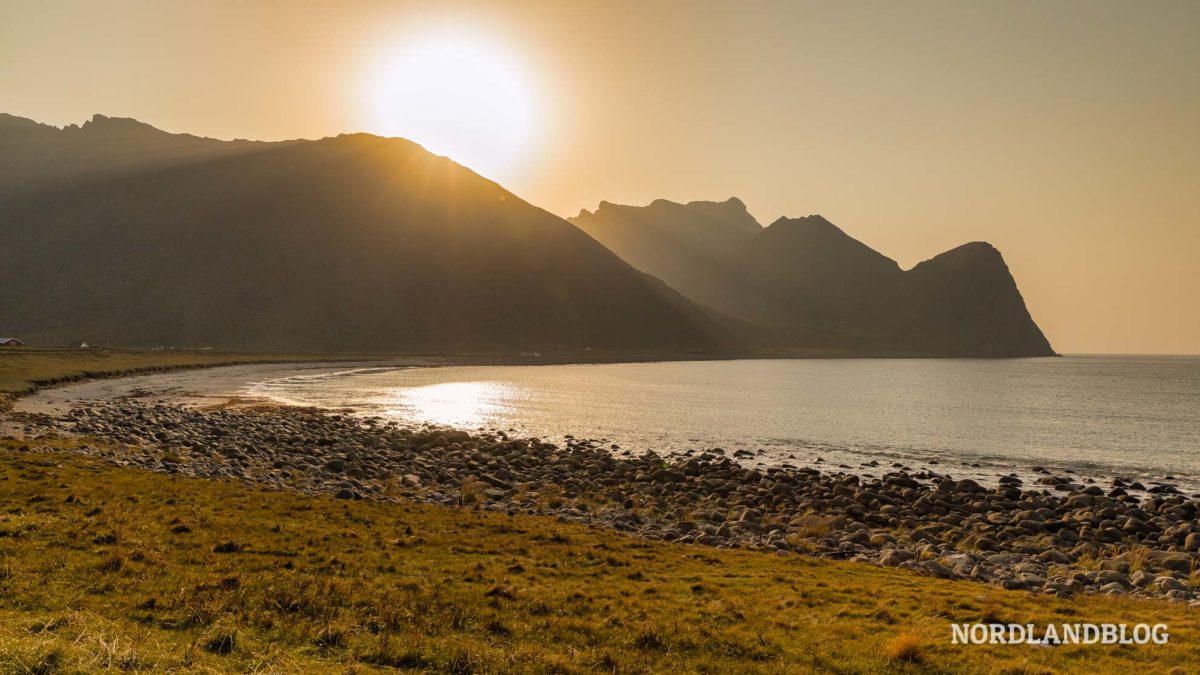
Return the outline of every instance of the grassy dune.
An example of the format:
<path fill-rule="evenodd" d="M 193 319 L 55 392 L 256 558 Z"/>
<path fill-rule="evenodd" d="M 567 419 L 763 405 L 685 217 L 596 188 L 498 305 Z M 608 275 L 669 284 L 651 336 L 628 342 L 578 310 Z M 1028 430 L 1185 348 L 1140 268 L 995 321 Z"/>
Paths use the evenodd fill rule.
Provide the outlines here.
<path fill-rule="evenodd" d="M 66 443 L 4 441 L 0 443 L 0 672 L 87 672 L 100 668 L 370 672 L 394 667 L 452 672 L 635 672 L 689 670 L 713 672 L 1129 672 L 1135 670 L 1194 672 L 1200 661 L 1200 616 L 1183 606 L 1102 597 L 1063 601 L 858 564 L 647 542 L 539 516 L 516 516 L 404 503 L 352 502 L 271 492 L 230 482 L 188 479 L 108 466 L 87 457 L 43 453 Z M 1167 646 L 951 646 L 950 623 L 983 620 L 1039 624 L 1069 621 L 1169 623 L 1172 640 Z"/>

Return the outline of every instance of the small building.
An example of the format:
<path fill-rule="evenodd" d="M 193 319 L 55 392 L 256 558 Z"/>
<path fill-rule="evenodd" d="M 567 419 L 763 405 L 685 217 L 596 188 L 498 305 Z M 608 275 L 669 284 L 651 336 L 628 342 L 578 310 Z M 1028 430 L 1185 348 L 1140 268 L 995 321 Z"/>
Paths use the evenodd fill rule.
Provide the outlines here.
<path fill-rule="evenodd" d="M 73 341 L 69 346 L 75 349 L 90 349 L 91 347 L 88 342 L 84 341 Z"/>
<path fill-rule="evenodd" d="M 8 347 L 23 346 L 24 342 L 16 338 L 0 337 L 0 347 Z"/>

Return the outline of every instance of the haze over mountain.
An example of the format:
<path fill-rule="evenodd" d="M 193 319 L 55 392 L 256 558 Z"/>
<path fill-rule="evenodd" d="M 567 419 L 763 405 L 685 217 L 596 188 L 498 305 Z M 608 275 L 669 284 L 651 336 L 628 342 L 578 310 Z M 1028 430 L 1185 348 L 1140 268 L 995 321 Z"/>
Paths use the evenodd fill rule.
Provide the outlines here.
<path fill-rule="evenodd" d="M 60 129 L 0 114 L 0 334 L 20 335 L 31 344 L 60 344 L 77 339 L 122 346 L 177 346 L 259 350 L 488 351 L 599 350 L 719 350 L 727 346 L 711 317 L 658 280 L 638 271 L 575 227 L 446 158 L 435 156 L 410 141 L 356 134 L 318 140 L 271 143 L 215 140 L 165 132 L 133 120 L 96 116 L 86 124 Z"/>
<path fill-rule="evenodd" d="M 659 200 L 644 208 L 603 203 L 595 214 L 583 211 L 571 224 L 520 199 L 490 180 L 406 140 L 354 134 L 312 141 L 224 141 L 164 132 L 135 120 L 103 117 L 62 129 L 0 114 L 0 315 L 0 332 L 20 336 L 33 344 L 63 344 L 74 339 L 121 346 L 172 346 L 254 350 L 459 352 L 582 351 L 735 353 L 750 350 L 822 352 L 843 355 L 1019 356 L 1053 353 L 1029 314 L 1000 254 L 985 243 L 967 244 L 906 271 L 819 216 L 778 221 L 763 229 L 739 200 L 680 204 Z"/>
<path fill-rule="evenodd" d="M 602 202 L 596 212 L 583 211 L 571 221 L 639 269 L 656 276 L 698 302 L 747 321 L 758 328 L 746 337 L 757 346 L 779 349 L 816 349 L 865 354 L 1008 357 L 1053 355 L 1052 348 L 1030 315 L 1000 252 L 987 243 L 973 242 L 936 256 L 905 272 L 896 262 L 851 237 L 821 216 L 778 220 L 764 229 L 752 218 L 741 201 L 735 198 L 721 203 L 696 201 L 683 205 L 660 199 L 643 208 Z"/>

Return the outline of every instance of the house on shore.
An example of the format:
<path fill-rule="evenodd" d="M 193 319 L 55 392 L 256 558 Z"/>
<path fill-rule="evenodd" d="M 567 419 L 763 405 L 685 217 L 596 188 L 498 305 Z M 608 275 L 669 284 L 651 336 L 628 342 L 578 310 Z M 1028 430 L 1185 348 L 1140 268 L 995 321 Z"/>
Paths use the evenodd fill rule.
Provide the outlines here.
<path fill-rule="evenodd" d="M 24 342 L 16 338 L 4 337 L 0 337 L 0 347 L 8 347 L 23 346 Z"/>

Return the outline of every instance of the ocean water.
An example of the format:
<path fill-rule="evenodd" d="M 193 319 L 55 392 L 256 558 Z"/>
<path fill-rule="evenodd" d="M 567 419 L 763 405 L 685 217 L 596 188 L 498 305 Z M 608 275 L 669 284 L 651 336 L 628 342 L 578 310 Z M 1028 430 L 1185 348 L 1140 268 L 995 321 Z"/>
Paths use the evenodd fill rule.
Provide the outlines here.
<path fill-rule="evenodd" d="M 679 452 L 717 447 L 755 452 L 754 462 L 834 469 L 842 465 L 864 473 L 880 473 L 897 464 L 990 481 L 1010 471 L 1029 477 L 1036 466 L 1101 479 L 1124 476 L 1200 489 L 1200 357 L 1070 356 L 1061 358 L 1004 360 L 748 360 L 630 364 L 362 369 L 273 379 L 251 385 L 247 393 L 290 403 L 343 409 L 410 422 L 508 430 L 558 441 L 568 434 L 618 444 L 621 451 Z"/>

